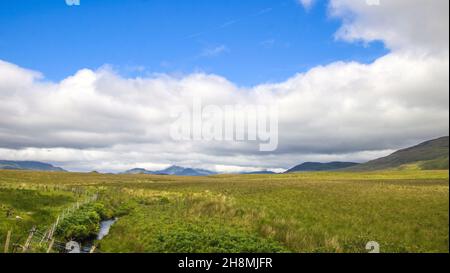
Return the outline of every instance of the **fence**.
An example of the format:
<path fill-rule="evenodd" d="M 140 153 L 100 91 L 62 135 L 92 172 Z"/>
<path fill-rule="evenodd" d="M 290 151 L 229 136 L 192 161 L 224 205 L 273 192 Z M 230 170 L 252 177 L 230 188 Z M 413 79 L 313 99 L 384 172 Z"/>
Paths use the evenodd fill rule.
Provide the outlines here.
<path fill-rule="evenodd" d="M 98 193 L 88 197 L 81 201 L 78 201 L 68 208 L 64 209 L 57 217 L 55 222 L 48 227 L 39 229 L 35 226 L 32 227 L 25 241 L 21 244 L 17 242 L 11 244 L 12 231 L 10 229 L 7 233 L 4 248 L 4 253 L 8 253 L 10 252 L 15 253 L 19 252 L 24 253 L 29 252 L 34 249 L 40 252 L 44 252 L 48 253 L 53 252 L 73 252 L 67 248 L 67 242 L 62 242 L 55 239 L 54 235 L 59 223 L 79 208 L 98 199 Z M 87 252 L 90 253 L 99 252 L 93 244 Z"/>

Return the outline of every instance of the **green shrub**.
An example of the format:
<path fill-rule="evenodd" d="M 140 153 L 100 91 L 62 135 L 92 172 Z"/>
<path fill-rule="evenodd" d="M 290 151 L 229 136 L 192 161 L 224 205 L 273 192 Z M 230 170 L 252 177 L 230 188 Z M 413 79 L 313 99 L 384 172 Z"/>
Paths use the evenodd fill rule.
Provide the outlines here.
<path fill-rule="evenodd" d="M 89 239 L 95 237 L 98 232 L 100 227 L 99 224 L 101 220 L 106 219 L 110 216 L 109 211 L 105 209 L 104 205 L 100 203 L 92 203 L 83 206 L 62 220 L 58 226 L 56 231 L 56 235 L 67 240 L 77 240 L 81 241 Z"/>
<path fill-rule="evenodd" d="M 227 253 L 269 253 L 286 251 L 277 242 L 251 234 L 234 229 L 214 226 L 210 226 L 209 223 L 205 223 L 207 228 L 198 225 L 190 224 L 180 224 L 170 229 L 161 230 L 157 236 L 157 242 L 154 246 L 157 252 L 198 253 L 212 252 Z"/>

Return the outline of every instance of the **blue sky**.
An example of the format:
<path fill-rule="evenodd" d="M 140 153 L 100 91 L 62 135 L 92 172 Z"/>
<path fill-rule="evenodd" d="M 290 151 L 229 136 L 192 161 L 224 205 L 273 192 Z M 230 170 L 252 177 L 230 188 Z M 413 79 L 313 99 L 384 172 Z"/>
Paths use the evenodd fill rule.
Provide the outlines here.
<path fill-rule="evenodd" d="M 320 1 L 307 11 L 295 0 L 239 0 L 221 1 L 199 0 L 192 1 L 158 0 L 81 0 L 81 6 L 67 6 L 64 0 L 0 0 L 0 59 L 24 67 L 42 72 L 48 80 L 59 81 L 83 68 L 96 69 L 106 64 L 110 65 L 122 75 L 128 77 L 143 76 L 154 73 L 187 74 L 194 72 L 202 72 L 220 75 L 241 86 L 249 86 L 269 82 L 278 82 L 315 66 L 341 60 L 369 63 L 388 52 L 380 41 L 367 44 L 336 41 L 333 35 L 341 24 L 338 20 L 329 18 L 325 1 Z"/>
<path fill-rule="evenodd" d="M 81 0 L 81 6 L 67 6 L 65 0 L 0 0 L 0 160 L 33 160 L 53 163 L 68 170 L 117 172 L 134 168 L 161 169 L 171 165 L 209 169 L 221 172 L 252 171 L 266 169 L 280 171 L 307 161 L 319 162 L 342 161 L 363 162 L 387 155 L 393 151 L 448 134 L 449 106 L 449 23 L 449 1 L 403 0 L 163 0 Z M 278 113 L 268 115 L 277 125 L 271 126 L 270 143 L 275 143 L 273 152 L 260 151 L 262 141 L 206 141 L 179 141 L 171 135 L 173 125 L 177 123 L 170 114 L 179 106 L 190 108 L 198 99 L 206 106 L 224 109 L 230 106 L 255 105 L 277 107 Z M 202 129 L 187 120 L 185 124 L 193 130 Z M 30 70 L 41 72 L 45 77 L 43 81 Z M 236 120 L 245 120 L 243 114 L 238 111 Z M 306 10 L 301 3 L 313 3 Z"/>

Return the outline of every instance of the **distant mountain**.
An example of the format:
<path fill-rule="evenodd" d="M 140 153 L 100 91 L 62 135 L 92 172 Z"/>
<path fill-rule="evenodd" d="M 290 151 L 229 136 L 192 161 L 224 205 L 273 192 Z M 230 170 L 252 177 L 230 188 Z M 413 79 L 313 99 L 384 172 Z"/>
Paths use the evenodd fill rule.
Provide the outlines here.
<path fill-rule="evenodd" d="M 59 167 L 56 167 L 50 164 L 41 162 L 33 161 L 14 161 L 0 160 L 0 169 L 15 170 L 27 170 L 48 171 L 57 171 L 64 172 L 67 171 Z"/>
<path fill-rule="evenodd" d="M 290 169 L 285 172 L 286 173 L 299 172 L 320 171 L 330 171 L 335 170 L 342 169 L 358 165 L 358 163 L 348 162 L 331 162 L 327 163 L 309 162 L 305 162 Z"/>
<path fill-rule="evenodd" d="M 146 170 L 147 169 L 139 168 L 133 168 L 135 169 L 131 169 L 124 172 L 124 174 L 154 174 L 154 172 Z"/>
<path fill-rule="evenodd" d="M 141 168 L 137 168 L 129 170 L 124 172 L 126 174 L 145 174 L 166 175 L 187 176 L 205 176 L 217 174 L 218 173 L 207 170 L 194 168 L 186 168 L 174 165 L 162 170 L 156 171 L 151 171 Z"/>
<path fill-rule="evenodd" d="M 194 168 L 186 168 L 174 165 L 159 171 L 154 172 L 157 174 L 175 175 L 180 176 L 205 176 L 217 174 L 216 172 L 209 171 L 209 170 Z"/>
<path fill-rule="evenodd" d="M 445 136 L 437 139 L 427 141 L 412 147 L 411 147 L 397 151 L 388 156 L 373 160 L 363 164 L 346 169 L 346 170 L 365 171 L 399 168 L 411 168 L 427 170 L 440 169 L 449 169 L 449 137 Z"/>
<path fill-rule="evenodd" d="M 156 172 L 159 173 L 163 173 L 169 175 L 176 175 L 181 173 L 186 170 L 185 169 L 185 168 L 178 166 L 174 165 L 164 169 Z"/>

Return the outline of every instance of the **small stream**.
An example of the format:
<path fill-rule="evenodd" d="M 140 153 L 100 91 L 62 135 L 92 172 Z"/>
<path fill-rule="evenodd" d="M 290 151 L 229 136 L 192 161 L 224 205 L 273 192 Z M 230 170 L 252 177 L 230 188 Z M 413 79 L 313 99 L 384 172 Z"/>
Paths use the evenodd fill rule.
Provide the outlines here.
<path fill-rule="evenodd" d="M 109 232 L 110 228 L 117 220 L 117 218 L 115 218 L 113 219 L 105 220 L 100 222 L 100 229 L 98 234 L 96 240 L 102 240 Z"/>
<path fill-rule="evenodd" d="M 100 229 L 95 240 L 90 241 L 86 242 L 83 243 L 81 249 L 80 253 L 89 253 L 90 250 L 95 242 L 96 241 L 102 240 L 109 232 L 111 227 L 118 219 L 119 218 L 113 218 L 115 219 L 110 219 L 101 221 L 100 224 Z"/>

